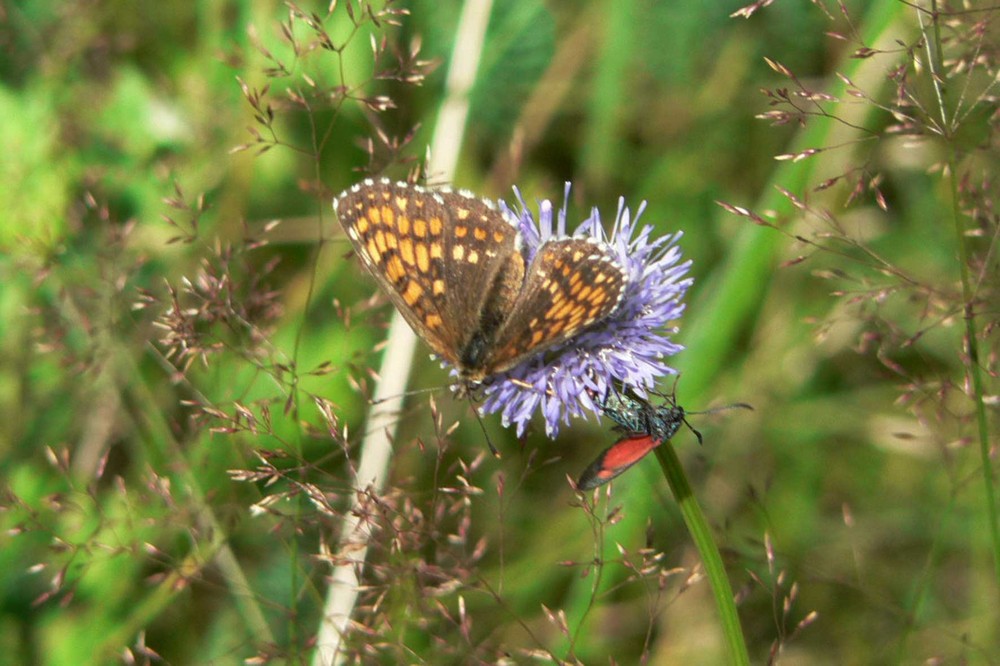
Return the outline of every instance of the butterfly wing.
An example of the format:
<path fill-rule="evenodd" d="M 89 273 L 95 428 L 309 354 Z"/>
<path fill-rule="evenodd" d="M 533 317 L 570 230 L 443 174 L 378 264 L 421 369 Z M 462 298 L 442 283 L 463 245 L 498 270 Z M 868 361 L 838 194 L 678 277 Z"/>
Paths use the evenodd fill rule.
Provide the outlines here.
<path fill-rule="evenodd" d="M 526 281 L 493 343 L 484 352 L 477 365 L 490 373 L 510 369 L 531 355 L 544 351 L 577 335 L 589 326 L 608 317 L 615 311 L 623 297 L 627 283 L 627 276 L 607 245 L 590 238 L 566 238 L 546 241 L 538 250 L 527 272 Z"/>
<path fill-rule="evenodd" d="M 520 241 L 517 230 L 491 203 L 467 193 L 447 190 L 436 191 L 404 183 L 369 179 L 349 189 L 335 199 L 335 209 L 356 254 L 412 328 L 438 356 L 451 363 L 461 365 L 460 353 L 480 325 L 484 304 L 490 297 L 508 309 L 517 292 L 504 286 L 512 274 L 519 284 L 523 276 L 523 262 L 517 249 Z"/>

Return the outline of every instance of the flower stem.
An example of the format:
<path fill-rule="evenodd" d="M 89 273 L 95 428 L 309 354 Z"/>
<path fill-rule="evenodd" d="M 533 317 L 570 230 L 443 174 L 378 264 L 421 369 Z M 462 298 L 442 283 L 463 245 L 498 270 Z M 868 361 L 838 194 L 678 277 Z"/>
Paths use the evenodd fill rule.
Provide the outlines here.
<path fill-rule="evenodd" d="M 750 660 L 735 604 L 733 592 L 725 570 L 719 550 L 714 541 L 709 525 L 693 493 L 678 457 L 671 443 L 667 440 L 655 449 L 658 460 L 701 558 L 720 616 L 723 631 L 729 651 L 730 663 L 736 665 L 748 665 Z"/>

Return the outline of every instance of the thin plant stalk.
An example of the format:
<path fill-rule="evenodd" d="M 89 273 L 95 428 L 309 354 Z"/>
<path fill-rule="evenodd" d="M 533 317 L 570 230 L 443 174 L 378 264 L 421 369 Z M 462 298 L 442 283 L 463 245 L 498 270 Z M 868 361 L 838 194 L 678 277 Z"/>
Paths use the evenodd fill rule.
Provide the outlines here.
<path fill-rule="evenodd" d="M 398 312 L 394 312 L 375 396 L 375 407 L 369 415 L 367 434 L 362 442 L 355 493 L 344 523 L 339 546 L 340 562 L 334 569 L 317 636 L 317 648 L 312 661 L 314 666 L 343 663 L 344 655 L 341 644 L 357 601 L 371 533 L 364 518 L 363 504 L 370 495 L 378 495 L 384 487 L 396 429 L 416 344 L 415 336 Z M 470 0 L 464 5 L 457 29 L 457 36 L 446 83 L 446 95 L 433 135 L 427 172 L 448 181 L 453 179 L 467 121 L 469 105 L 468 97 L 477 72 L 493 0 Z"/>
<path fill-rule="evenodd" d="M 381 492 L 392 455 L 392 442 L 402 405 L 402 394 L 407 384 L 417 339 L 406 322 L 397 313 L 392 319 L 378 384 L 374 393 L 375 405 L 369 416 L 368 434 L 360 447 L 362 452 L 355 481 L 357 489 L 352 498 L 351 509 L 345 516 L 339 548 L 343 554 L 333 571 L 330 582 L 313 660 L 314 666 L 338 663 L 343 659 L 340 644 L 357 601 L 371 534 L 368 523 L 365 505 L 371 494 L 377 495 Z"/>
<path fill-rule="evenodd" d="M 719 613 L 723 635 L 728 649 L 729 663 L 737 666 L 748 666 L 750 660 L 733 593 L 721 556 L 708 523 L 694 495 L 675 450 L 670 441 L 666 441 L 655 449 L 657 458 L 700 557 Z"/>
<path fill-rule="evenodd" d="M 959 251 L 959 261 L 963 294 L 963 319 L 965 326 L 964 334 L 968 347 L 968 369 L 972 384 L 973 399 L 976 409 L 977 427 L 983 479 L 984 499 L 990 534 L 996 582 L 1000 587 L 1000 526 L 994 489 L 994 476 L 990 453 L 990 445 L 986 411 L 983 398 L 985 390 L 981 373 L 979 347 L 976 335 L 975 316 L 972 305 L 973 296 L 967 262 L 968 254 L 962 216 L 958 208 L 958 200 L 954 156 L 953 151 L 950 155 L 950 173 L 948 177 L 950 182 L 954 222 Z"/>
<path fill-rule="evenodd" d="M 120 404 L 137 404 L 144 408 L 124 411 L 133 419 L 134 430 L 148 435 L 144 439 L 150 443 L 149 452 L 160 457 L 154 468 L 160 468 L 163 460 L 174 460 L 183 463 L 176 466 L 176 477 L 196 507 L 195 513 L 198 529 L 213 536 L 207 543 L 196 543 L 194 552 L 152 592 L 136 602 L 128 616 L 123 618 L 119 629 L 103 637 L 96 648 L 96 652 L 109 658 L 167 608 L 184 588 L 176 583 L 182 578 L 189 577 L 210 563 L 214 564 L 222 575 L 237 601 L 238 611 L 249 629 L 261 640 L 273 643 L 274 639 L 259 603 L 248 592 L 251 588 L 249 581 L 227 540 L 228 534 L 204 494 L 198 477 L 193 472 L 183 448 L 175 438 L 147 384 L 130 378 L 140 377 L 141 373 L 133 358 L 122 350 L 114 339 L 103 336 L 98 344 L 108 352 L 108 374 L 100 381 L 108 386 L 121 386 L 126 398 L 116 392 L 114 399 Z M 72 299 L 65 299 L 63 313 L 83 329 L 85 317 Z M 78 474 L 87 470 L 76 468 Z"/>
<path fill-rule="evenodd" d="M 749 658 L 732 591 L 719 551 L 704 515 L 691 489 L 671 442 L 666 442 L 656 449 L 658 461 L 701 558 L 719 615 L 731 662 L 735 664 L 749 664 Z M 745 233 L 754 239 L 741 244 L 726 276 L 735 279 L 725 280 L 726 290 L 711 290 L 715 307 L 708 306 L 709 316 L 700 319 L 701 328 L 721 349 L 726 330 L 733 334 L 737 329 L 735 324 L 750 314 L 752 305 L 762 298 L 766 280 L 748 279 L 745 270 L 752 264 L 760 274 L 768 270 L 778 249 L 778 239 L 775 234 L 767 234 L 748 228 Z M 866 17 L 866 43 L 873 43 L 885 38 L 898 15 L 886 2 L 873 8 Z M 694 394 L 704 394 L 709 377 L 715 376 L 725 358 L 726 354 L 700 353 L 695 356 L 694 365 L 714 365 L 715 372 L 704 372 L 708 368 L 696 367 L 688 374 L 696 385 L 701 377 L 703 384 L 693 388 Z M 831 117 L 813 119 L 813 123 L 799 138 L 798 145 L 808 148 L 824 144 L 823 137 L 835 128 Z M 775 173 L 774 183 L 787 183 L 790 178 L 804 184 L 813 171 L 802 164 L 786 164 Z M 772 189 L 761 208 L 784 210 L 790 203 Z M 748 285 L 758 285 L 758 298 L 733 297 L 729 290 L 744 291 Z M 727 304 L 744 303 L 743 317 L 730 310 Z M 860 69 L 865 63 L 856 60 L 854 69 Z M 702 345 L 702 335 L 691 335 Z M 719 326 L 719 319 L 725 320 L 728 325 Z M 692 389 L 691 382 L 686 382 L 685 389 Z"/>
<path fill-rule="evenodd" d="M 783 236 L 746 224 L 735 240 L 724 267 L 702 290 L 706 297 L 704 302 L 695 304 L 692 310 L 695 314 L 684 326 L 685 339 L 690 341 L 690 352 L 677 357 L 678 367 L 684 377 L 683 388 L 687 401 L 704 399 L 711 385 L 730 361 L 734 343 L 743 333 L 743 329 L 753 318 L 764 299 L 783 244 Z M 779 161 L 759 200 L 752 206 L 756 210 L 773 211 L 776 219 L 794 216 L 797 212 L 793 204 L 778 188 L 796 192 L 805 189 L 816 176 L 817 159 Z M 901 29 L 904 5 L 894 0 L 882 0 L 869 6 L 862 20 L 861 43 L 891 49 Z M 840 128 L 837 118 L 852 117 L 854 104 L 848 102 L 822 116 L 813 116 L 799 134 L 788 152 L 793 153 L 834 143 L 831 139 Z M 858 85 L 865 80 L 874 82 L 883 74 L 874 59 L 853 58 L 846 52 L 837 71 Z M 841 79 L 832 79 L 826 92 L 837 99 L 849 99 L 848 87 Z"/>
<path fill-rule="evenodd" d="M 159 409 L 150 408 L 130 411 L 137 432 L 152 433 L 144 439 L 155 446 L 150 450 L 166 459 L 183 462 L 175 466 L 177 476 L 195 507 L 195 517 L 198 530 L 212 538 L 194 543 L 193 551 L 147 595 L 137 600 L 117 629 L 103 636 L 96 648 L 94 659 L 111 661 L 125 645 L 166 610 L 187 587 L 183 582 L 194 577 L 209 565 L 213 565 L 226 581 L 239 612 L 249 630 L 260 642 L 273 644 L 275 640 L 258 601 L 250 592 L 252 587 L 229 542 L 229 534 L 203 493 L 200 480 L 194 473 L 182 446 L 175 440 Z M 135 381 L 128 384 L 129 403 L 151 406 L 156 404 L 146 383 Z M 125 355 L 116 355 L 115 371 L 125 376 L 138 376 L 139 370 L 131 358 Z"/>
<path fill-rule="evenodd" d="M 949 184 L 954 228 L 955 232 L 963 297 L 964 336 L 966 341 L 968 358 L 967 363 L 975 407 L 983 481 L 984 499 L 991 543 L 996 582 L 1000 585 L 1000 530 L 994 486 L 994 476 L 991 458 L 987 416 L 984 401 L 985 388 L 983 382 L 973 303 L 974 294 L 969 273 L 969 253 L 963 215 L 959 207 L 958 176 L 958 165 L 953 143 L 949 142 L 947 179 Z M 932 81 L 937 96 L 941 126 L 944 132 L 951 133 L 955 128 L 949 119 L 941 84 L 943 80 L 942 45 L 939 20 L 932 21 L 933 39 L 926 39 Z M 937 0 L 931 0 L 931 14 L 937 16 L 938 6 Z M 955 118 L 959 115 L 956 109 Z"/>
<path fill-rule="evenodd" d="M 727 256 L 726 264 L 710 282 L 702 287 L 705 299 L 694 304 L 686 315 L 683 333 L 690 349 L 676 357 L 676 364 L 683 377 L 682 387 L 686 404 L 696 405 L 706 401 L 710 388 L 731 360 L 731 351 L 762 303 L 782 245 L 782 236 L 747 224 L 740 232 Z M 791 202 L 777 189 L 779 185 L 789 191 L 799 191 L 815 176 L 816 160 L 779 162 L 767 187 L 754 209 L 774 211 L 777 218 L 794 214 L 795 210 Z M 867 8 L 862 25 L 861 42 L 891 48 L 897 35 L 905 6 L 893 0 L 880 0 Z M 628 510 L 615 529 L 625 534 L 640 534 L 649 516 L 657 512 L 652 495 L 632 493 L 628 498 Z M 796 139 L 792 152 L 829 144 L 831 136 L 837 128 L 837 112 L 813 118 Z M 570 601 L 565 605 L 569 617 L 582 617 L 590 607 L 590 600 L 596 591 L 590 582 L 580 579 L 569 594 Z M 880 76 L 872 60 L 851 58 L 846 54 L 839 70 L 855 82 Z M 829 93 L 836 98 L 845 98 L 847 85 L 838 79 L 832 82 Z M 685 521 L 701 512 L 693 495 L 688 493 Z M 619 584 L 620 574 L 609 573 L 603 583 L 603 590 Z"/>
<path fill-rule="evenodd" d="M 703 291 L 709 296 L 688 314 L 684 328 L 685 338 L 692 341 L 689 352 L 678 356 L 676 363 L 683 376 L 684 400 L 696 405 L 705 398 L 711 385 L 728 363 L 729 351 L 762 302 L 782 244 L 780 235 L 747 225 L 734 244 L 725 267 Z M 748 662 L 746 643 L 741 631 L 730 584 L 707 522 L 689 484 L 672 445 L 667 442 L 657 448 L 657 458 L 701 557 L 718 609 L 730 657 L 736 665 Z M 814 175 L 815 159 L 800 162 L 780 161 L 764 194 L 754 209 L 775 211 L 777 217 L 794 214 L 792 203 L 778 190 L 779 184 L 790 192 L 802 189 Z M 906 6 L 892 0 L 884 0 L 869 7 L 862 22 L 861 41 L 865 44 L 892 45 Z M 826 145 L 837 128 L 836 113 L 813 118 L 796 139 L 794 151 Z M 648 516 L 657 511 L 650 495 L 645 502 L 634 494 L 628 510 L 618 528 L 622 533 L 639 533 Z M 847 53 L 839 70 L 854 82 L 874 75 L 871 60 L 851 58 Z M 581 580 L 572 594 L 566 611 L 580 617 L 587 609 L 595 589 Z M 829 92 L 833 97 L 844 98 L 847 86 L 837 79 Z M 603 587 L 612 587 L 618 583 L 619 575 L 607 575 Z"/>

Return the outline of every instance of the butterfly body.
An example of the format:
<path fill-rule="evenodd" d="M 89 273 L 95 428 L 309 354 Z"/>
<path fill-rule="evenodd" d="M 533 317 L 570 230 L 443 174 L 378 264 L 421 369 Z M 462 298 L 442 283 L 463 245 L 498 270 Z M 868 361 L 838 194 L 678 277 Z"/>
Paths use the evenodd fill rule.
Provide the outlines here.
<path fill-rule="evenodd" d="M 476 384 L 567 341 L 591 325 L 612 315 L 623 297 L 627 281 L 625 270 L 618 264 L 610 247 L 594 238 L 548 238 L 529 256 L 517 221 L 504 214 L 496 204 L 465 191 L 429 189 L 407 183 L 368 179 L 346 190 L 333 200 L 337 215 L 360 260 L 413 329 L 439 358 L 456 368 L 464 385 Z"/>

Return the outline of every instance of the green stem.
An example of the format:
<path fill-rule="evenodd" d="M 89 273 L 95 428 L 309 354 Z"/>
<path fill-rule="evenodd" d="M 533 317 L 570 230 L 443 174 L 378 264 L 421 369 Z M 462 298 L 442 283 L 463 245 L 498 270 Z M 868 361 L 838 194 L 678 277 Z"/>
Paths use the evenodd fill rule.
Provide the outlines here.
<path fill-rule="evenodd" d="M 705 300 L 693 304 L 683 326 L 683 339 L 689 350 L 675 360 L 683 376 L 682 391 L 685 404 L 698 405 L 705 402 L 713 384 L 732 362 L 732 350 L 752 322 L 764 300 L 783 240 L 781 235 L 746 223 L 727 254 L 726 264 L 701 288 Z M 777 184 L 792 192 L 802 190 L 815 175 L 816 159 L 801 162 L 779 161 L 772 178 L 754 209 L 774 211 L 778 219 L 795 213 L 794 205 L 776 189 Z M 906 6 L 894 0 L 880 0 L 869 5 L 865 13 L 860 41 L 865 44 L 891 45 Z M 836 118 L 844 114 L 832 112 L 826 116 L 812 118 L 788 152 L 827 145 L 837 126 Z M 622 533 L 641 534 L 644 521 L 657 512 L 651 496 L 630 495 L 625 517 L 615 528 Z M 679 465 L 675 463 L 676 473 L 667 477 L 683 484 L 671 487 L 679 502 L 683 500 L 682 510 L 689 529 L 705 522 L 694 498 Z M 569 594 L 566 609 L 568 616 L 583 622 L 594 592 L 589 581 L 580 580 Z M 869 78 L 881 80 L 882 73 L 872 74 L 874 66 L 870 59 L 852 58 L 846 55 L 837 70 L 856 82 Z M 827 91 L 836 98 L 846 98 L 846 84 L 836 78 Z M 620 575 L 610 571 L 603 582 L 604 590 L 620 583 Z M 660 445 L 661 455 L 677 458 L 672 446 Z M 699 546 L 702 555 L 712 550 L 719 561 L 715 545 Z M 723 610 L 727 623 L 735 621 L 736 614 Z M 729 601 L 721 602 L 732 607 L 732 594 L 726 594 Z M 698 528 L 700 536 L 709 534 L 707 529 Z"/>
<path fill-rule="evenodd" d="M 968 269 L 968 251 L 963 220 L 958 201 L 956 160 L 952 146 L 949 153 L 950 173 L 949 180 L 952 202 L 952 212 L 959 254 L 959 263 L 962 283 L 965 336 L 968 346 L 968 370 L 971 380 L 973 393 L 972 397 L 976 410 L 984 496 L 992 546 L 995 577 L 1000 585 L 1000 527 L 994 490 L 994 476 L 990 454 L 990 446 L 986 411 L 983 398 L 985 389 L 983 383 L 973 304 L 974 296 Z"/>
<path fill-rule="evenodd" d="M 671 443 L 667 441 L 655 449 L 658 460 L 701 558 L 720 616 L 724 636 L 728 647 L 731 665 L 748 665 L 750 661 L 731 586 L 724 567 L 719 549 L 716 545 L 709 525 L 695 498 L 680 461 Z"/>
<path fill-rule="evenodd" d="M 985 391 L 983 383 L 973 303 L 974 293 L 969 273 L 969 251 L 967 246 L 964 219 L 959 203 L 958 182 L 958 163 L 953 141 L 948 141 L 948 183 L 950 190 L 953 221 L 958 251 L 963 297 L 963 309 L 964 333 L 968 347 L 968 372 L 971 380 L 977 421 L 988 527 L 991 539 L 996 580 L 1000 585 L 1000 523 L 998 519 L 986 410 L 983 398 Z M 942 44 L 939 20 L 932 22 L 934 48 L 929 51 L 932 79 L 938 92 L 940 122 L 949 140 L 954 129 L 949 121 L 943 93 L 937 83 L 943 79 Z M 936 16 L 937 2 L 932 0 L 931 7 Z"/>

